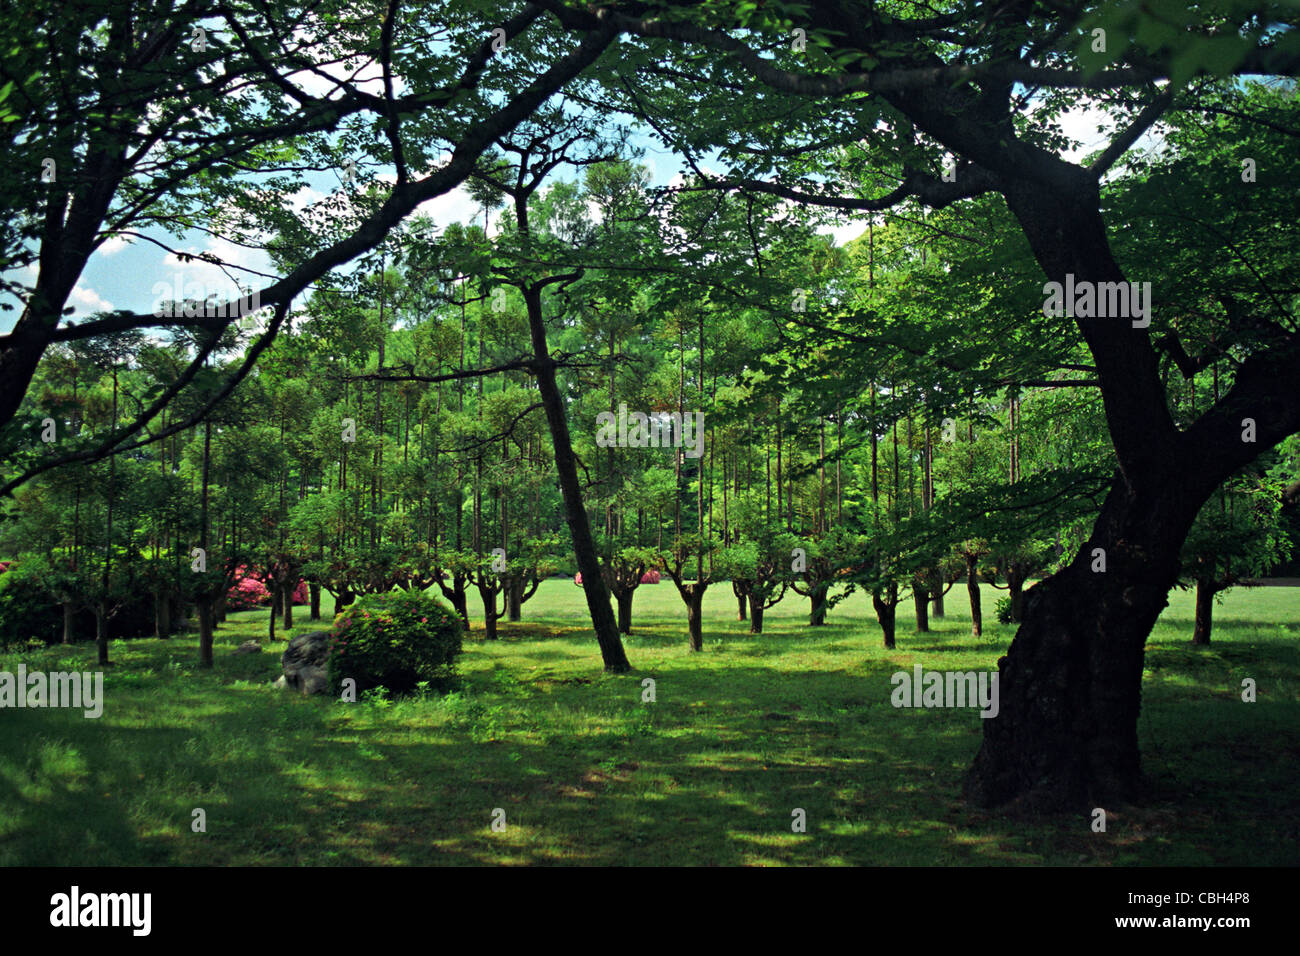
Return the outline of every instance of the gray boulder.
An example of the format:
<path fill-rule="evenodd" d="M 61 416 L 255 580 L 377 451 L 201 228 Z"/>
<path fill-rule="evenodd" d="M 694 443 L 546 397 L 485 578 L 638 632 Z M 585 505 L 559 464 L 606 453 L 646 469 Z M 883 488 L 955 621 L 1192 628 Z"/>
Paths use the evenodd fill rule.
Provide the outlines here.
<path fill-rule="evenodd" d="M 282 657 L 283 676 L 275 685 L 297 690 L 304 694 L 323 693 L 328 692 L 328 680 L 325 664 L 330 652 L 331 635 L 329 631 L 318 631 L 299 634 L 291 639 Z"/>
<path fill-rule="evenodd" d="M 239 654 L 260 653 L 262 649 L 261 645 L 258 641 L 254 640 L 245 642 L 238 646 L 232 653 Z"/>

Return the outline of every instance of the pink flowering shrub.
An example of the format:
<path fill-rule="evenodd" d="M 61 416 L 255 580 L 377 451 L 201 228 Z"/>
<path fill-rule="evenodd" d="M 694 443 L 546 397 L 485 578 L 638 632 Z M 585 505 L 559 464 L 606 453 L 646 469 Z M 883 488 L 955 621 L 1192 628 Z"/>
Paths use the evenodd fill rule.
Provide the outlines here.
<path fill-rule="evenodd" d="M 227 608 L 233 611 L 247 610 L 268 605 L 270 601 L 270 593 L 268 589 L 248 567 L 240 566 L 236 572 L 235 582 L 227 593 Z M 300 579 L 293 592 L 292 601 L 293 605 L 305 605 L 309 599 L 307 582 Z"/>
<path fill-rule="evenodd" d="M 268 590 L 263 583 L 251 574 L 246 567 L 241 566 L 237 571 L 234 583 L 227 593 L 227 606 L 229 610 L 235 611 L 246 610 L 267 604 L 271 598 Z"/>

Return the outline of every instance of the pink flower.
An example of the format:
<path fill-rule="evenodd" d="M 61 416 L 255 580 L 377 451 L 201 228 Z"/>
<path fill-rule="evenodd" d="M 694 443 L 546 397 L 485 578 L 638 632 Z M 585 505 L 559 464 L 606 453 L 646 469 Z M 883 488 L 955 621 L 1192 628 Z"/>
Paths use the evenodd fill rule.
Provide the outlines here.
<path fill-rule="evenodd" d="M 421 623 L 427 623 L 428 621 L 427 617 L 422 617 L 421 619 Z"/>

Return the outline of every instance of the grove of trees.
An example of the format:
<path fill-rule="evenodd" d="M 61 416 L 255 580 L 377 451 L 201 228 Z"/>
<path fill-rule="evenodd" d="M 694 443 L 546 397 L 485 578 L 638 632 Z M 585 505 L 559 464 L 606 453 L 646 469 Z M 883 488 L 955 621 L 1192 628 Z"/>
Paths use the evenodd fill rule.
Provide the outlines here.
<path fill-rule="evenodd" d="M 62 610 L 62 641 L 75 640 L 88 614 L 105 665 L 113 619 L 147 596 L 161 638 L 192 608 L 205 667 L 235 579 L 253 572 L 273 595 L 267 630 L 293 625 L 292 588 L 307 580 L 313 619 L 369 593 L 436 587 L 466 623 L 519 620 L 544 577 L 578 574 L 605 670 L 626 671 L 637 587 L 654 570 L 680 594 L 688 645 L 704 648 L 702 596 L 728 587 L 754 634 L 775 602 L 808 600 L 808 626 L 819 627 L 843 600 L 869 602 L 887 649 L 919 630 L 962 594 L 981 633 L 980 582 L 1004 588 L 1016 635 L 1000 666 L 1001 705 L 967 774 L 966 797 L 980 806 L 1079 807 L 1140 793 L 1138 729 L 1144 644 L 1173 587 L 1197 589 L 1196 643 L 1211 642 L 1215 594 L 1287 565 L 1300 489 L 1300 321 L 1296 317 L 1299 46 L 1292 7 L 1270 4 L 726 2 L 452 4 L 110 0 L 48 17 L 20 12 L 0 68 L 0 126 L 14 160 L 4 170 L 4 285 L 19 307 L 0 343 L 0 555 Z M 267 252 L 276 274 L 240 276 L 264 309 L 237 318 L 193 308 L 64 316 L 89 260 L 110 238 L 167 244 L 197 233 Z M 1045 308 L 1050 282 L 1072 289 L 1149 287 L 1148 317 Z M 436 222 L 416 207 L 462 186 L 479 208 L 462 222 Z M 1110 133 L 1076 162 L 1066 121 L 1083 109 Z M 840 246 L 824 232 L 849 214 L 862 234 Z M 294 201 L 326 174 L 338 183 L 315 204 Z M 612 444 L 600 437 L 611 416 L 634 435 Z M 674 162 L 671 178 L 646 165 L 647 147 Z M 635 440 L 652 426 L 670 445 Z"/>

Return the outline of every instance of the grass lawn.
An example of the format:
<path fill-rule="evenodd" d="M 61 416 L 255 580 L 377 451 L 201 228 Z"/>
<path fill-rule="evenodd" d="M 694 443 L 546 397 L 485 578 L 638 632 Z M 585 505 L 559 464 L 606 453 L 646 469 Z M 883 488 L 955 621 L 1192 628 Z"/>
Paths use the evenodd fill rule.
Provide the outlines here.
<path fill-rule="evenodd" d="M 85 719 L 79 710 L 0 710 L 0 865 L 578 863 L 582 864 L 1235 865 L 1300 863 L 1300 588 L 1235 589 L 1218 608 L 1213 647 L 1191 649 L 1192 596 L 1176 591 L 1148 646 L 1140 734 L 1153 797 L 1141 808 L 1111 808 L 1106 834 L 1092 833 L 1087 814 L 1031 821 L 968 810 L 958 801 L 962 774 L 979 744 L 982 722 L 976 709 L 894 709 L 889 675 L 898 670 L 992 670 L 1013 630 L 987 622 L 983 639 L 972 639 L 962 587 L 949 592 L 947 615 L 925 636 L 913 633 L 910 603 L 900 607 L 897 651 L 885 651 L 867 599 L 859 592 L 834 609 L 825 628 L 806 628 L 807 601 L 793 596 L 768 612 L 762 637 L 748 636 L 728 584 L 714 585 L 706 594 L 706 652 L 688 652 L 684 607 L 668 581 L 638 590 L 628 648 L 633 674 L 603 676 L 580 594 L 571 582 L 552 579 L 525 608 L 525 622 L 502 625 L 502 639 L 489 645 L 476 627 L 465 643 L 462 689 L 443 698 L 348 703 L 275 691 L 282 641 L 258 655 L 231 655 L 235 644 L 265 635 L 266 611 L 236 614 L 218 632 L 216 669 L 196 669 L 197 636 L 114 642 L 101 719 Z M 0 657 L 0 669 L 94 670 L 90 643 Z M 1258 682 L 1258 703 L 1240 701 L 1244 677 Z M 792 810 L 806 810 L 807 833 L 792 833 Z M 193 809 L 206 811 L 207 833 L 191 832 Z M 641 702 L 645 677 L 656 680 L 656 703 Z M 1000 592 L 984 588 L 986 622 Z M 494 808 L 505 810 L 506 829 L 491 830 Z M 296 630 L 314 628 L 303 609 Z"/>

